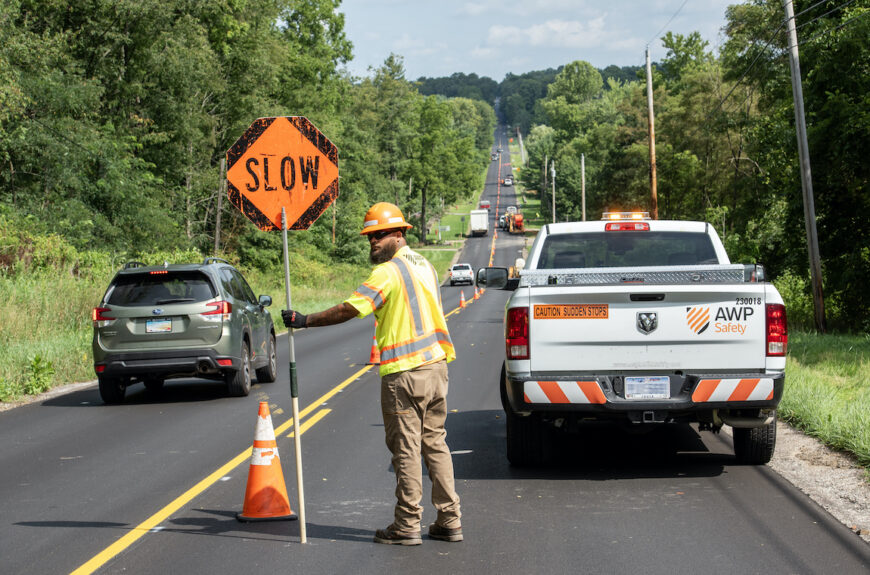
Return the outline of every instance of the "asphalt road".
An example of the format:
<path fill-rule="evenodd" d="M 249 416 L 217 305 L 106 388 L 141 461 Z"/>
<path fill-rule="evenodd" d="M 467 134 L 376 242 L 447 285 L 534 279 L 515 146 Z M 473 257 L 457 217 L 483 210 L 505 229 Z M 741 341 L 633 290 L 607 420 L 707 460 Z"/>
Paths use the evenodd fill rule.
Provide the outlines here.
<path fill-rule="evenodd" d="M 729 438 L 684 426 L 659 427 L 646 434 L 630 434 L 616 427 L 587 428 L 579 435 L 553 438 L 554 463 L 538 469 L 512 469 L 505 457 L 505 429 L 497 385 L 503 353 L 502 316 L 508 293 L 490 290 L 474 302 L 472 287 L 443 287 L 444 306 L 459 359 L 450 364 L 448 435 L 463 512 L 464 542 L 450 543 L 426 539 L 416 548 L 372 544 L 373 531 L 391 521 L 395 480 L 383 438 L 377 370 L 366 367 L 374 327 L 370 320 L 353 320 L 341 326 L 303 330 L 295 335 L 300 394 L 308 544 L 299 544 L 300 522 L 238 523 L 234 516 L 242 507 L 258 401 L 270 402 L 291 503 L 298 512 L 293 440 L 287 437 L 291 406 L 286 366 L 275 383 L 256 386 L 248 398 L 226 398 L 221 384 L 197 380 L 169 381 L 158 397 L 132 387 L 123 406 L 103 406 L 95 386 L 0 413 L 0 573 L 140 573 L 433 573 L 497 572 L 692 573 L 712 571 L 750 573 L 866 573 L 870 565 L 870 547 L 768 468 L 736 465 Z M 492 201 L 491 221 L 515 200 L 512 188 L 497 187 L 498 163 L 493 161 L 484 196 Z M 512 265 L 523 245 L 522 238 L 499 232 L 493 259 L 495 265 Z M 462 259 L 479 268 L 490 260 L 493 233 L 467 241 Z M 288 363 L 287 336 L 279 337 L 280 365 Z M 426 493 L 424 524 L 435 519 Z M 505 136 L 498 134 L 504 161 L 509 160 Z M 457 312 L 461 290 L 472 304 Z"/>

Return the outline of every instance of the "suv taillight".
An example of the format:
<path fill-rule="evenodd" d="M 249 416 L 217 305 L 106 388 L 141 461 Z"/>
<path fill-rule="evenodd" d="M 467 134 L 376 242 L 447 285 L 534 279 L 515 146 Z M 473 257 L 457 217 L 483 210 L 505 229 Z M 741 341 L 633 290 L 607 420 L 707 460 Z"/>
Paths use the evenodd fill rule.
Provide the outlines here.
<path fill-rule="evenodd" d="M 509 309 L 507 313 L 506 336 L 506 355 L 508 359 L 529 359 L 529 333 L 528 308 L 523 307 Z"/>
<path fill-rule="evenodd" d="M 94 307 L 92 313 L 92 318 L 93 322 L 110 321 L 117 319 L 106 314 L 106 312 L 112 312 L 111 308 L 101 307 Z"/>
<path fill-rule="evenodd" d="M 766 334 L 767 356 L 786 356 L 788 336 L 786 310 L 784 304 L 766 304 Z"/>
<path fill-rule="evenodd" d="M 229 320 L 231 315 L 232 307 L 231 302 L 224 300 L 219 300 L 219 301 L 207 303 L 207 307 L 213 307 L 214 309 L 202 313 L 203 316 L 220 316 L 218 317 L 209 317 L 206 319 L 216 319 Z"/>

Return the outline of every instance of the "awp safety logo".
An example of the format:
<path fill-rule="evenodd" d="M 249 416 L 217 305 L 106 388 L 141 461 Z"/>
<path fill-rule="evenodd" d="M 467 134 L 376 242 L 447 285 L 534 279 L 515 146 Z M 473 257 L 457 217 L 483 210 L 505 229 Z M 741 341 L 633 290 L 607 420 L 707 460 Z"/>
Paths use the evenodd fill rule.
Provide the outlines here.
<path fill-rule="evenodd" d="M 687 307 L 687 323 L 690 329 L 697 334 L 701 334 L 709 327 L 710 321 L 710 307 Z"/>

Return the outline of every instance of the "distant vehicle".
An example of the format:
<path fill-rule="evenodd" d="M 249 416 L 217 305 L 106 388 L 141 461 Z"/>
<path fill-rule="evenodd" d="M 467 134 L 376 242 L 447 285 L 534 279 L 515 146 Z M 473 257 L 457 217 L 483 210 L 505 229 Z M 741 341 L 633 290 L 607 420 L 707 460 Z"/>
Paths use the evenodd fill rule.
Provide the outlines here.
<path fill-rule="evenodd" d="M 251 390 L 252 369 L 259 383 L 273 382 L 278 375 L 274 325 L 267 307 L 273 302 L 268 294 L 256 297 L 243 276 L 225 260 L 209 257 L 200 264 L 166 264 L 150 267 L 140 262 L 128 262 L 112 279 L 98 306 L 93 309 L 93 358 L 101 397 L 106 404 L 122 403 L 128 386 L 141 381 L 150 392 L 161 389 L 166 379 L 188 377 L 224 380 L 229 396 L 247 396 Z"/>
<path fill-rule="evenodd" d="M 498 225 L 499 229 L 505 229 L 505 215 L 501 215 L 500 217 L 499 215 Z"/>
<path fill-rule="evenodd" d="M 469 285 L 473 284 L 474 278 L 473 270 L 470 264 L 466 263 L 458 263 L 453 265 L 449 273 L 450 277 L 450 285 L 453 286 L 457 283 L 468 283 Z"/>
<path fill-rule="evenodd" d="M 517 212 L 517 207 L 512 205 L 513 206 L 508 206 L 506 209 L 506 213 L 509 214 L 516 214 Z"/>
<path fill-rule="evenodd" d="M 506 176 L 503 180 L 503 185 L 508 186 L 512 186 L 513 182 L 512 176 Z"/>
<path fill-rule="evenodd" d="M 506 214 L 505 219 L 506 217 L 505 223 L 507 230 L 511 233 L 524 233 L 524 219 L 523 214 L 519 213 L 512 213 L 510 214 Z"/>
<path fill-rule="evenodd" d="M 486 235 L 488 231 L 489 211 L 488 209 L 480 209 L 478 210 L 471 210 L 470 215 L 471 233 L 473 236 Z"/>
<path fill-rule="evenodd" d="M 479 209 L 485 209 L 487 210 L 491 208 L 491 202 L 488 200 L 481 200 L 479 203 Z"/>
<path fill-rule="evenodd" d="M 498 160 L 498 153 L 492 153 L 491 156 L 491 160 L 494 161 Z"/>
<path fill-rule="evenodd" d="M 504 152 L 503 151 L 503 150 L 500 146 L 498 149 L 497 147 L 497 152 L 500 153 Z"/>

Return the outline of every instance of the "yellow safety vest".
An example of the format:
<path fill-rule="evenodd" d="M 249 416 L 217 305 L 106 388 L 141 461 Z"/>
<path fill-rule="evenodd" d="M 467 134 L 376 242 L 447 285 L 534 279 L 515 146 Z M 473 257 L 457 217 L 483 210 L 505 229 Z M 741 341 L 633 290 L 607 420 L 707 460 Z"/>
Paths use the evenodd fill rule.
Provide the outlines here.
<path fill-rule="evenodd" d="M 434 267 L 421 255 L 413 251 L 407 246 L 402 246 L 391 260 L 375 267 L 370 275 L 346 302 L 359 311 L 358 318 L 374 313 L 377 320 L 376 339 L 380 354 L 380 376 L 405 371 L 444 359 L 451 362 L 456 356 L 443 313 L 438 278 Z"/>

